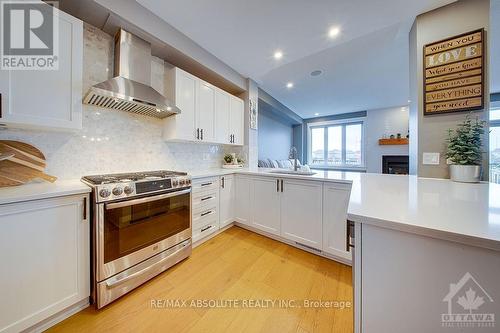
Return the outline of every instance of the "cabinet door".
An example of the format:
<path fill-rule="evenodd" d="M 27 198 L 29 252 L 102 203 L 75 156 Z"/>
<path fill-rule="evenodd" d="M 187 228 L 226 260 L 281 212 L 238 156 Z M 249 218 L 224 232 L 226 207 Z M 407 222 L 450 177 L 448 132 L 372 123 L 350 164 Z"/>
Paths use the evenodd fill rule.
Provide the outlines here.
<path fill-rule="evenodd" d="M 167 134 L 171 134 L 176 133 L 176 138 L 182 140 L 195 140 L 195 118 L 196 98 L 195 100 L 196 92 L 196 78 L 180 70 L 176 70 L 176 83 L 175 81 L 176 88 L 175 93 L 176 105 L 181 111 L 181 113 L 171 117 L 167 120 L 174 122 L 176 127 L 169 130 L 167 130 Z"/>
<path fill-rule="evenodd" d="M 84 200 L 87 196 L 66 197 L 3 205 L 0 214 L 0 261 L 2 265 L 2 274 L 0 274 L 0 294 L 6 301 L 0 303 L 0 331 L 19 332 L 89 297 L 90 271 L 89 227 L 88 210 L 84 215 Z"/>
<path fill-rule="evenodd" d="M 252 198 L 253 182 L 251 178 L 246 176 L 237 175 L 235 179 L 235 219 L 237 222 L 249 225 L 251 224 L 252 216 Z"/>
<path fill-rule="evenodd" d="M 234 221 L 234 176 L 224 176 L 220 177 L 220 207 L 219 211 L 220 215 L 220 228 L 224 227 Z"/>
<path fill-rule="evenodd" d="M 200 140 L 210 142 L 215 142 L 215 88 L 211 85 L 200 80 L 197 83 L 197 88 L 196 119 L 197 126 L 196 127 L 200 129 Z"/>
<path fill-rule="evenodd" d="M 352 256 L 350 252 L 346 250 L 347 224 L 347 211 L 351 188 L 351 184 L 345 184 L 325 183 L 323 193 L 323 202 L 325 203 L 323 209 L 323 251 L 336 256 L 350 260 Z"/>
<path fill-rule="evenodd" d="M 216 142 L 224 144 L 230 143 L 230 125 L 230 95 L 227 93 L 218 89 L 217 89 L 215 93 L 216 124 Z"/>
<path fill-rule="evenodd" d="M 278 179 L 267 177 L 260 178 L 254 178 L 253 181 L 254 187 L 252 204 L 253 215 L 252 226 L 272 234 L 280 235 L 280 194 L 278 190 Z"/>
<path fill-rule="evenodd" d="M 244 141 L 244 101 L 231 95 L 230 121 L 230 133 L 234 135 L 234 140 L 233 144 L 238 145 L 243 145 Z"/>
<path fill-rule="evenodd" d="M 57 17 L 59 26 L 58 59 L 58 70 L 1 70 L 0 76 L 1 112 L 0 123 L 6 124 L 11 127 L 20 127 L 65 130 L 77 130 L 82 128 L 82 77 L 83 55 L 83 25 L 81 21 L 59 10 Z"/>
<path fill-rule="evenodd" d="M 321 250 L 322 244 L 322 183 L 307 181 L 286 180 L 283 181 L 283 189 L 281 195 L 281 236 L 290 240 Z"/>

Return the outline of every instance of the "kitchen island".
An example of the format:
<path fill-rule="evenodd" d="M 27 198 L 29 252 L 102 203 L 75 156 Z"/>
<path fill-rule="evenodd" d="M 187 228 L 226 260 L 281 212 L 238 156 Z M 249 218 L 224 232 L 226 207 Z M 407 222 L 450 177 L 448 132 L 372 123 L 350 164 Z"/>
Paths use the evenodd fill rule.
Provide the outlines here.
<path fill-rule="evenodd" d="M 343 256 L 338 242 L 343 237 L 344 245 L 349 246 L 344 235 L 327 235 L 337 241 L 337 251 L 333 253 L 335 259 L 345 259 L 354 252 L 353 269 L 355 297 L 355 332 L 448 332 L 454 328 L 460 328 L 462 332 L 477 332 L 478 328 L 486 332 L 496 332 L 494 315 L 499 316 L 500 287 L 497 280 L 500 275 L 500 185 L 487 183 L 471 184 L 457 183 L 441 179 L 431 179 L 408 176 L 329 171 L 318 171 L 312 176 L 281 174 L 269 169 L 254 170 L 220 171 L 222 175 L 236 174 L 242 180 L 235 190 L 242 193 L 234 204 L 253 210 L 243 202 L 252 202 L 256 198 L 246 194 L 252 182 L 259 181 L 258 186 L 273 192 L 276 179 L 281 179 L 324 184 L 349 185 L 350 191 L 347 210 L 347 219 L 353 222 L 355 227 L 353 248 Z M 256 214 L 261 218 L 272 216 L 268 221 L 276 220 L 280 216 L 275 207 L 279 202 L 274 195 L 266 196 L 267 192 L 262 191 L 257 195 L 264 198 L 261 203 L 269 203 L 261 214 Z M 323 196 L 323 207 L 334 207 L 343 204 L 336 200 L 329 201 Z M 254 231 L 249 222 L 237 216 L 236 221 Z M 273 228 L 262 224 L 260 228 L 272 236 Z M 314 211 L 308 211 L 308 216 L 314 216 Z"/>

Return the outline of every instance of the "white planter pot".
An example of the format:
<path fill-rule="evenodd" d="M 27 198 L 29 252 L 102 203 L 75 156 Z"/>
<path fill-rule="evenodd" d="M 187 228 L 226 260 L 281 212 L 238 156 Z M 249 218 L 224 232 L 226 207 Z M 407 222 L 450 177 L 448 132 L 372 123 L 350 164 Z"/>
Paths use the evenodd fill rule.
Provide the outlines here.
<path fill-rule="evenodd" d="M 470 183 L 476 183 L 480 181 L 481 175 L 481 166 L 477 165 L 449 165 L 450 174 L 450 178 L 452 181 Z"/>

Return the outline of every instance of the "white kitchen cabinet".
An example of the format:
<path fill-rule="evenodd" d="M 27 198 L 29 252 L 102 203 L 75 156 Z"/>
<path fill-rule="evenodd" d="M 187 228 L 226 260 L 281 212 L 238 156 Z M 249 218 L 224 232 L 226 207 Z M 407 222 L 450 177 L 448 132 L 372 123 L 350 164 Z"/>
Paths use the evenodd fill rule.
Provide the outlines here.
<path fill-rule="evenodd" d="M 227 144 L 231 143 L 230 124 L 230 112 L 231 98 L 229 94 L 217 89 L 215 93 L 215 99 L 216 121 L 216 140 L 218 143 Z"/>
<path fill-rule="evenodd" d="M 321 251 L 322 245 L 322 217 L 323 213 L 322 208 L 323 184 L 318 182 L 291 180 L 293 179 L 284 179 L 282 183 L 280 191 L 281 197 L 281 236 L 285 238 Z"/>
<path fill-rule="evenodd" d="M 253 181 L 250 177 L 242 175 L 236 175 L 235 180 L 235 220 L 240 223 L 247 225 L 251 225 L 253 207 L 252 206 L 252 201 Z"/>
<path fill-rule="evenodd" d="M 200 141 L 209 142 L 216 142 L 215 131 L 215 117 L 216 119 L 215 110 L 215 96 L 216 88 L 204 81 L 198 80 L 196 87 L 196 129 L 197 137 Z M 199 136 L 197 135 L 199 130 Z"/>
<path fill-rule="evenodd" d="M 281 222 L 280 209 L 280 204 L 279 179 L 269 177 L 253 178 L 253 194 L 252 201 L 253 217 L 251 226 L 275 235 L 280 235 L 280 226 Z"/>
<path fill-rule="evenodd" d="M 335 183 L 325 183 L 323 190 L 323 251 L 336 256 L 350 260 L 352 259 L 351 252 L 347 251 L 346 247 L 347 227 L 347 211 L 351 189 L 351 184 Z"/>
<path fill-rule="evenodd" d="M 206 178 L 200 178 L 192 181 L 192 225 L 193 243 L 208 236 L 219 230 L 219 208 L 220 204 L 219 187 L 219 177 L 208 177 Z"/>
<path fill-rule="evenodd" d="M 229 175 L 225 176 L 220 176 L 220 210 L 219 208 L 220 216 L 220 229 L 234 222 L 235 218 L 235 209 L 234 205 L 235 199 L 235 192 L 234 175 Z"/>
<path fill-rule="evenodd" d="M 53 17 L 58 19 L 59 29 L 58 54 L 58 70 L 0 70 L 0 86 L 1 102 L 0 123 L 15 128 L 33 128 L 55 130 L 77 130 L 82 128 L 82 77 L 83 55 L 83 26 L 82 21 L 54 8 L 59 14 Z"/>
<path fill-rule="evenodd" d="M 168 141 L 183 141 L 213 143 L 232 145 L 243 145 L 244 135 L 243 129 L 244 125 L 244 101 L 176 67 L 171 67 L 166 71 L 165 96 L 174 101 L 182 113 L 165 118 L 164 121 L 163 138 Z"/>
<path fill-rule="evenodd" d="M 2 267 L 2 274 L 0 274 L 0 293 L 4 301 L 0 303 L 0 332 L 18 332 L 28 328 L 53 315 L 87 299 L 90 295 L 89 222 L 88 202 L 88 195 L 75 195 L 63 197 L 0 205 L 0 260 Z"/>
<path fill-rule="evenodd" d="M 230 130 L 231 144 L 236 145 L 243 145 L 244 141 L 244 104 L 243 100 L 237 97 L 231 95 L 230 98 L 230 127 L 229 125 Z"/>
<path fill-rule="evenodd" d="M 195 121 L 196 117 L 196 90 L 197 78 L 188 73 L 177 68 L 172 68 L 167 72 L 167 76 L 169 83 L 166 84 L 167 89 L 166 94 L 168 97 L 173 99 L 177 106 L 181 111 L 181 113 L 174 116 L 167 117 L 164 121 L 164 127 L 163 136 L 165 140 L 182 141 L 192 141 L 196 140 Z"/>

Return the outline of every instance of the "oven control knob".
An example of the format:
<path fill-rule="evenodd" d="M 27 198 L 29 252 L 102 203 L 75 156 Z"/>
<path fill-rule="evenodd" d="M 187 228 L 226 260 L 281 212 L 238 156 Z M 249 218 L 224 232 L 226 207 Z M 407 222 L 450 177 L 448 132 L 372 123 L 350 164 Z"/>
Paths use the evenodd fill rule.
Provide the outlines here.
<path fill-rule="evenodd" d="M 111 193 L 108 189 L 101 189 L 99 193 L 100 196 L 104 198 L 109 197 Z"/>
<path fill-rule="evenodd" d="M 128 195 L 132 194 L 134 191 L 134 189 L 130 186 L 125 186 L 124 189 L 124 193 Z"/>
<path fill-rule="evenodd" d="M 180 186 L 185 186 L 185 179 L 180 179 L 179 182 Z"/>
<path fill-rule="evenodd" d="M 172 182 L 172 187 L 177 187 L 179 186 L 179 182 L 178 179 L 173 179 Z"/>
<path fill-rule="evenodd" d="M 118 196 L 122 194 L 123 193 L 123 189 L 120 187 L 115 187 L 112 191 L 113 195 Z"/>

